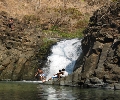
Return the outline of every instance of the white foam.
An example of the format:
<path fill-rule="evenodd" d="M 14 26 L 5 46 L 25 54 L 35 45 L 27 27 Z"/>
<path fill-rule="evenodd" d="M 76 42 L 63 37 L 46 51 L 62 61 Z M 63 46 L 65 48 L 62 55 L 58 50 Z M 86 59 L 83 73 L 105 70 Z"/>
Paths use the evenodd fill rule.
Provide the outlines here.
<path fill-rule="evenodd" d="M 81 48 L 81 40 L 77 39 L 72 39 L 70 40 L 66 40 L 58 42 L 58 43 L 51 48 L 52 53 L 49 57 L 48 55 L 46 66 L 47 64 L 47 68 L 43 68 L 43 69 L 45 72 L 46 75 L 47 73 L 47 78 L 49 78 L 58 72 L 60 69 L 65 68 L 66 70 L 69 74 L 72 73 L 75 63 L 77 59 L 80 55 L 82 51 Z"/>

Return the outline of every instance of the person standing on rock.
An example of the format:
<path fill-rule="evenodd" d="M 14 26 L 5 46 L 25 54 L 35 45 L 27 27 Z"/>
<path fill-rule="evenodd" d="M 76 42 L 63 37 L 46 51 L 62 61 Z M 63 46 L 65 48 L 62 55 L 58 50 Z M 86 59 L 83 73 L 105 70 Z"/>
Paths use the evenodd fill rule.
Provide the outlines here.
<path fill-rule="evenodd" d="M 13 22 L 14 24 L 13 18 L 10 18 L 8 22 L 8 27 L 12 29 L 10 30 L 13 31 L 14 30 L 14 26 Z"/>
<path fill-rule="evenodd" d="M 50 78 L 47 80 L 50 81 L 52 79 L 56 78 L 60 78 L 61 70 L 58 70 L 60 71 L 56 74 L 55 74 Z"/>
<path fill-rule="evenodd" d="M 45 81 L 45 76 L 43 72 L 43 70 L 38 68 L 36 74 L 35 75 L 36 79 L 41 81 Z"/>

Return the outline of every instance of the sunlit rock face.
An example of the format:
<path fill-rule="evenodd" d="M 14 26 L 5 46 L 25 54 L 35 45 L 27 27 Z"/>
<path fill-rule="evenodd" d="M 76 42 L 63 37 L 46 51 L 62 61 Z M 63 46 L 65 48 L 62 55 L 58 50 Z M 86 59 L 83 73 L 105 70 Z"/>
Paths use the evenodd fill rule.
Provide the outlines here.
<path fill-rule="evenodd" d="M 120 2 L 114 2 L 107 6 L 105 6 L 101 8 L 94 12 L 93 16 L 90 19 L 88 26 L 84 31 L 84 38 L 82 41 L 82 48 L 83 52 L 81 57 L 78 60 L 74 69 L 77 69 L 80 65 L 82 69 L 80 73 L 79 71 L 79 80 L 85 84 L 86 83 L 97 83 L 95 77 L 96 77 L 105 83 L 115 83 L 120 81 Z"/>
<path fill-rule="evenodd" d="M 40 37 L 39 39 L 38 35 L 39 37 L 39 33 L 37 34 L 33 34 L 33 30 L 31 29 L 27 29 L 28 25 L 17 19 L 13 18 L 13 29 L 9 24 L 9 20 L 12 18 L 6 12 L 2 11 L 1 13 L 0 11 L 0 80 L 5 80 L 7 79 L 12 80 L 33 79 L 34 77 L 34 73 L 37 66 L 36 61 L 37 63 L 36 56 L 37 43 L 36 45 L 37 42 L 39 46 Z"/>

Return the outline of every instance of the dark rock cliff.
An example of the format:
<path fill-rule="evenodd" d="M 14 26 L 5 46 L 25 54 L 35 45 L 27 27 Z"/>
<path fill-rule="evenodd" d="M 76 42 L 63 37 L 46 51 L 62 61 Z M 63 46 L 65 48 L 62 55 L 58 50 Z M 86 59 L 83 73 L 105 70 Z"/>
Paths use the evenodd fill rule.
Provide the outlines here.
<path fill-rule="evenodd" d="M 6 79 L 15 80 L 29 79 L 33 79 L 34 77 L 35 70 L 36 70 L 38 65 L 36 64 L 38 63 L 36 57 L 36 55 L 40 47 L 41 39 L 40 33 L 39 30 L 37 31 L 34 30 L 34 28 L 32 28 L 31 29 L 30 24 L 25 24 L 24 22 L 17 20 L 19 19 L 12 18 L 5 12 L 1 12 L 0 15 L 0 80 Z M 12 20 L 12 22 L 9 21 Z"/>
<path fill-rule="evenodd" d="M 84 37 L 82 41 L 82 48 L 83 52 L 81 56 L 78 60 L 74 69 L 75 71 L 77 68 L 81 69 L 79 72 L 79 81 L 85 83 L 83 84 L 88 83 L 92 84 L 93 83 L 97 83 L 95 78 L 99 79 L 100 80 L 105 83 L 109 83 L 111 84 L 120 82 L 120 2 L 118 1 L 119 2 L 114 2 L 107 6 L 105 6 L 101 8 L 94 12 L 93 16 L 90 19 L 88 26 L 84 31 Z"/>

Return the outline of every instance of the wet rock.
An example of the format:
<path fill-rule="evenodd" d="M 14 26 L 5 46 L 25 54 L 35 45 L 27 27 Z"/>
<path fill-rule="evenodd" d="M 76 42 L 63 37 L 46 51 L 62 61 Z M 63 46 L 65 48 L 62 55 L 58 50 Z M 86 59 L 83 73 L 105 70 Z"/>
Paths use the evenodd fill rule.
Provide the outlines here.
<path fill-rule="evenodd" d="M 99 87 L 98 83 L 102 85 L 102 82 L 105 82 L 105 84 L 111 84 L 116 83 L 120 81 L 119 76 L 120 76 L 120 72 L 119 67 L 120 69 L 120 62 L 119 64 L 120 58 L 119 50 L 120 44 L 120 32 L 119 28 L 120 22 L 120 15 L 119 17 L 120 9 L 120 3 L 119 1 L 117 2 L 112 2 L 110 5 L 101 7 L 101 8 L 94 12 L 93 16 L 90 18 L 90 22 L 88 26 L 84 31 L 84 37 L 82 41 L 82 47 L 83 53 L 79 61 L 75 62 L 81 64 L 82 68 L 82 72 L 80 72 L 79 77 L 81 77 L 81 80 L 78 81 L 80 81 L 84 80 L 83 83 L 88 85 L 90 87 L 95 87 L 92 85 L 98 85 Z M 112 88 L 115 86 L 109 86 Z M 82 61 L 82 65 L 80 62 Z"/>
<path fill-rule="evenodd" d="M 67 78 L 65 78 L 64 82 L 65 80 L 64 84 L 70 86 L 74 85 L 72 83 L 72 78 L 73 80 L 72 75 L 71 73 Z"/>
<path fill-rule="evenodd" d="M 97 84 L 102 84 L 103 83 L 102 80 L 98 79 L 100 78 L 94 77 L 92 78 L 90 78 L 90 83 Z"/>
<path fill-rule="evenodd" d="M 120 90 L 120 84 L 119 83 L 115 83 L 117 84 L 114 84 L 114 89 L 116 90 Z"/>

